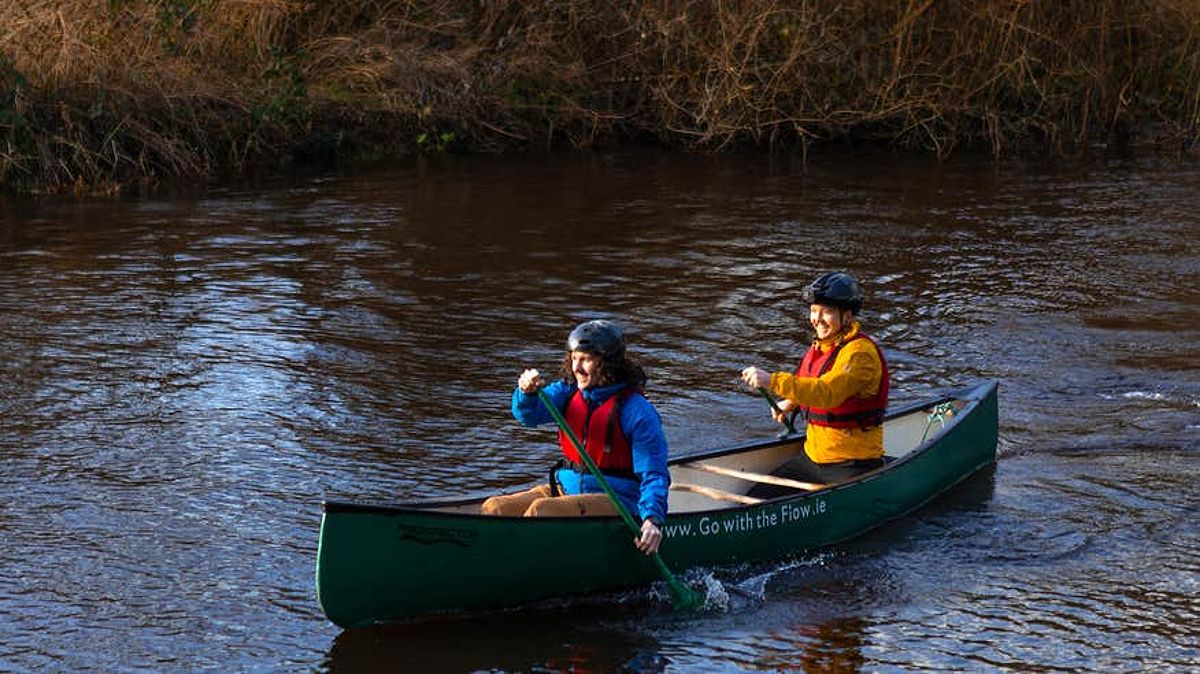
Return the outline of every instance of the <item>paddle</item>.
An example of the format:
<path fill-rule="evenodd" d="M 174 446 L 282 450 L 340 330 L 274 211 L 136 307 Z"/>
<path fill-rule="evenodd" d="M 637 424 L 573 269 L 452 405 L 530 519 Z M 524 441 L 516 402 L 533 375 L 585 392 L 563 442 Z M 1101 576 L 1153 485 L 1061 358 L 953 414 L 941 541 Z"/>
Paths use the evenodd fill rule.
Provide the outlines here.
<path fill-rule="evenodd" d="M 790 434 L 795 434 L 796 430 L 789 417 L 781 409 L 766 389 L 762 387 L 756 388 L 767 401 L 773 410 L 775 412 L 781 416 Z"/>
<path fill-rule="evenodd" d="M 557 408 L 544 391 L 540 387 L 537 393 L 540 400 L 553 417 L 557 425 L 567 436 L 575 447 L 582 461 L 599 483 L 635 537 L 640 537 L 641 529 L 624 506 L 585 449 L 583 445 L 568 425 Z M 668 568 L 656 551 L 650 555 L 671 591 L 674 608 L 678 610 L 697 608 L 704 604 L 704 597 L 679 581 Z"/>

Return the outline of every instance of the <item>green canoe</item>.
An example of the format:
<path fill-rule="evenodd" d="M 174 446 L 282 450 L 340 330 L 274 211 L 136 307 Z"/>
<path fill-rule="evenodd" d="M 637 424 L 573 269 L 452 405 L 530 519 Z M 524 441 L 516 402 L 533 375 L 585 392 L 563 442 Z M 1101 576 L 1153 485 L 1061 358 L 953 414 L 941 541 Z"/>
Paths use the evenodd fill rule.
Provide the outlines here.
<path fill-rule="evenodd" d="M 324 502 L 317 557 L 316 584 L 318 601 L 329 620 L 343 627 L 405 620 L 430 614 L 514 606 L 547 598 L 648 584 L 661 578 L 653 562 L 634 548 L 630 531 L 619 517 L 551 518 L 488 517 L 477 514 L 482 497 L 387 504 Z M 826 486 L 798 483 L 770 475 L 802 448 L 803 434 L 681 456 L 671 460 L 672 488 L 660 556 L 672 571 L 780 558 L 844 541 L 917 508 L 995 460 L 998 428 L 997 383 L 989 382 L 891 410 L 885 422 L 885 465 L 849 482 Z M 768 489 L 770 498 L 754 498 Z"/>

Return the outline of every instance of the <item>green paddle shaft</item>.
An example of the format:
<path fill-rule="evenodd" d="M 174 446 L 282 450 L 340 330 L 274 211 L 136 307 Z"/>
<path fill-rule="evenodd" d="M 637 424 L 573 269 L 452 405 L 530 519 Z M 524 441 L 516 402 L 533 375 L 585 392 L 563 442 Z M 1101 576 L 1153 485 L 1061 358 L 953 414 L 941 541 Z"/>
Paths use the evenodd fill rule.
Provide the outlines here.
<path fill-rule="evenodd" d="M 761 394 L 768 402 L 773 410 L 781 416 L 789 432 L 793 434 L 796 433 L 795 428 L 787 414 L 782 411 L 766 389 L 762 387 L 758 387 L 758 390 Z"/>
<path fill-rule="evenodd" d="M 559 428 L 565 433 L 575 447 L 583 462 L 601 486 L 615 507 L 619 514 L 636 537 L 641 536 L 641 528 L 624 506 L 599 469 L 586 451 L 582 443 L 568 425 L 560 412 L 544 391 L 539 388 L 537 394 L 542 403 L 554 419 Z M 679 581 L 668 568 L 656 551 L 650 555 L 663 578 L 667 583 L 671 591 L 675 608 L 680 609 L 692 608 L 702 604 L 702 598 L 695 592 Z"/>

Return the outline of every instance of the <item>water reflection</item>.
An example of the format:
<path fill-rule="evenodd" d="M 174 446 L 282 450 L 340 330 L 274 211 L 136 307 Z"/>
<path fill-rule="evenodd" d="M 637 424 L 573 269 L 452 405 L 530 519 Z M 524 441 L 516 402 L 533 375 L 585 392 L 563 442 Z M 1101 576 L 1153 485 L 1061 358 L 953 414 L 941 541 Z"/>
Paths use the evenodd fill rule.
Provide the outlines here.
<path fill-rule="evenodd" d="M 793 634 L 784 635 L 778 632 L 770 636 L 780 645 L 773 649 L 759 648 L 755 660 L 755 668 L 764 671 L 797 670 L 808 672 L 842 672 L 859 671 L 867 661 L 862 651 L 866 642 L 865 635 L 868 622 L 860 616 L 830 620 L 822 623 L 796 626 Z"/>
<path fill-rule="evenodd" d="M 345 630 L 338 635 L 322 666 L 331 674 L 347 674 L 357 672 L 403 671 L 423 672 L 534 671 L 594 673 L 619 672 L 655 673 L 667 671 L 668 661 L 660 655 L 655 639 L 637 633 L 611 629 L 605 619 L 612 620 L 611 610 L 601 613 L 578 608 L 563 612 L 537 613 L 522 612 L 485 618 L 446 619 L 426 623 Z"/>
<path fill-rule="evenodd" d="M 645 674 L 672 671 L 858 671 L 867 661 L 863 653 L 869 626 L 864 618 L 856 616 L 801 621 L 767 628 L 760 634 L 711 643 L 703 649 L 676 643 L 672 632 L 688 630 L 689 618 L 665 615 L 646 629 L 646 613 L 639 617 L 623 617 L 613 608 L 594 610 L 576 607 L 565 613 L 528 611 L 486 618 L 445 619 L 425 623 L 344 630 L 337 636 L 321 667 L 332 674 L 383 671 L 427 671 L 450 672 L 507 671 L 635 672 Z"/>

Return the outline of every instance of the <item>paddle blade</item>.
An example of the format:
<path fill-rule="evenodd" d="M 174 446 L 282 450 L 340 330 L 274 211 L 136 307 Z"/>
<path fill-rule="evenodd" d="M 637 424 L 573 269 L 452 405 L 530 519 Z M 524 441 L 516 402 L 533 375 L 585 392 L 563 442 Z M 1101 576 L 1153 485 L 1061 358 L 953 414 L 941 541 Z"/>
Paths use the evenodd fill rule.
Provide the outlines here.
<path fill-rule="evenodd" d="M 672 606 L 675 611 L 691 611 L 700 609 L 704 607 L 706 603 L 706 598 L 704 594 L 698 592 L 676 580 L 669 584 L 672 596 Z"/>
<path fill-rule="evenodd" d="M 672 605 L 675 610 L 694 610 L 703 608 L 706 602 L 705 595 L 694 590 L 683 583 L 672 573 L 660 557 L 656 553 L 653 558 L 663 578 L 666 582 L 670 590 L 672 599 Z"/>

